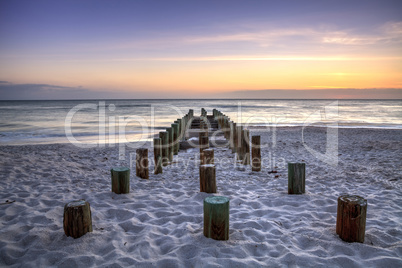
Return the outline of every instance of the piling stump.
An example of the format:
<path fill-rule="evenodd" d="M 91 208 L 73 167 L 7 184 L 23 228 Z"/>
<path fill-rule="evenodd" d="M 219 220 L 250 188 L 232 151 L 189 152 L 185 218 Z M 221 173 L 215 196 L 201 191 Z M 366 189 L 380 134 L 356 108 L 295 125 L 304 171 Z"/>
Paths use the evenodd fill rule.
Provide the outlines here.
<path fill-rule="evenodd" d="M 169 149 L 168 158 L 171 163 L 173 160 L 174 151 L 173 140 L 174 136 L 173 138 L 173 129 L 172 127 L 167 127 L 169 128 L 166 128 L 167 133 L 168 131 L 168 147 Z"/>
<path fill-rule="evenodd" d="M 212 193 L 216 193 L 216 180 L 215 165 L 210 164 L 208 165 L 200 165 L 199 169 L 200 177 L 200 192 Z"/>
<path fill-rule="evenodd" d="M 177 119 L 177 122 L 179 126 L 179 132 L 178 141 L 181 141 L 183 136 L 183 120 L 181 119 Z"/>
<path fill-rule="evenodd" d="M 214 164 L 214 149 L 205 149 L 202 151 L 202 155 L 203 159 L 201 161 L 202 165 L 207 164 L 207 165 L 210 164 Z"/>
<path fill-rule="evenodd" d="M 261 151 L 260 140 L 260 136 L 252 136 L 252 162 L 251 160 L 252 167 L 252 171 L 261 171 Z"/>
<path fill-rule="evenodd" d="M 67 203 L 64 207 L 63 226 L 64 231 L 66 236 L 70 236 L 74 238 L 78 238 L 84 235 L 88 232 L 93 232 L 92 226 L 91 211 L 89 203 L 82 199 Z"/>
<path fill-rule="evenodd" d="M 242 164 L 245 165 L 250 165 L 250 143 L 249 134 L 249 130 L 245 129 L 247 130 L 243 130 L 242 136 L 242 140 L 241 144 L 242 148 L 241 149 L 243 158 L 242 160 Z"/>
<path fill-rule="evenodd" d="M 159 132 L 159 136 L 161 139 L 162 147 L 162 166 L 166 166 L 168 165 L 169 157 L 168 133 L 165 131 L 161 132 Z"/>
<path fill-rule="evenodd" d="M 112 192 L 116 193 L 117 194 L 124 194 L 129 193 L 130 187 L 130 169 L 126 167 L 116 167 L 111 169 L 111 182 Z"/>
<path fill-rule="evenodd" d="M 241 150 L 242 144 L 242 140 L 243 126 L 236 126 L 235 141 L 235 145 L 237 156 L 237 160 L 243 160 L 243 158 L 244 158 Z"/>
<path fill-rule="evenodd" d="M 203 150 L 209 148 L 209 140 L 208 136 L 203 136 L 200 134 L 204 132 L 200 132 L 199 144 L 200 150 L 200 154 L 201 154 Z"/>
<path fill-rule="evenodd" d="M 137 176 L 143 179 L 149 179 L 148 159 L 148 149 L 146 148 L 138 148 L 136 151 L 136 176 Z"/>
<path fill-rule="evenodd" d="M 237 135 L 236 137 L 236 130 L 237 128 L 236 123 L 233 122 L 233 130 L 231 144 L 232 142 L 232 153 L 236 153 L 236 148 L 237 150 L 236 145 L 237 147 L 236 139 Z"/>
<path fill-rule="evenodd" d="M 233 129 L 235 125 L 234 125 L 233 121 L 230 121 L 229 124 L 230 131 L 229 136 L 229 147 L 232 151 L 233 153 Z"/>
<path fill-rule="evenodd" d="M 172 143 L 173 153 L 175 155 L 177 155 L 179 150 L 179 139 L 178 141 L 179 133 L 179 125 L 176 123 L 172 124 L 171 124 L 173 135 L 173 145 Z"/>
<path fill-rule="evenodd" d="M 154 166 L 155 164 L 154 174 L 158 174 L 163 172 L 162 167 L 162 147 L 161 138 L 154 138 Z"/>
<path fill-rule="evenodd" d="M 217 240 L 229 240 L 229 198 L 221 196 L 211 196 L 204 199 L 204 207 L 203 205 L 204 213 L 204 236 Z"/>
<path fill-rule="evenodd" d="M 355 195 L 350 195 L 346 194 L 338 197 L 337 217 L 336 228 L 336 232 L 343 241 L 350 242 L 358 242 L 363 243 L 365 236 L 366 219 L 367 207 L 367 200 L 359 196 Z"/>
<path fill-rule="evenodd" d="M 288 163 L 288 194 L 301 194 L 305 193 L 305 163 Z"/>

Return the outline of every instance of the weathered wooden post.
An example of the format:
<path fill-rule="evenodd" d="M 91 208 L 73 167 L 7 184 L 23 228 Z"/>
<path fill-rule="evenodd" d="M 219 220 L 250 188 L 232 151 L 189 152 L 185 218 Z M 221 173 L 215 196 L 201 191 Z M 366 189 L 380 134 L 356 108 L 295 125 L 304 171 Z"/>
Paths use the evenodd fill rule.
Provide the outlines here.
<path fill-rule="evenodd" d="M 338 197 L 337 217 L 336 228 L 336 232 L 343 241 L 350 242 L 358 242 L 363 243 L 365 238 L 366 215 L 367 211 L 367 200 L 362 197 L 355 195 L 351 195 L 345 194 Z"/>
<path fill-rule="evenodd" d="M 223 115 L 221 120 L 222 124 L 221 122 L 222 126 L 221 129 L 224 135 L 225 140 L 227 137 L 227 132 L 225 123 L 226 121 L 226 117 L 227 116 Z"/>
<path fill-rule="evenodd" d="M 203 108 L 201 108 L 201 115 L 203 116 L 207 116 L 207 111 Z"/>
<path fill-rule="evenodd" d="M 209 148 L 209 140 L 208 136 L 207 136 L 200 134 L 205 132 L 200 132 L 199 135 L 199 140 L 200 152 L 201 154 L 203 150 L 207 148 Z"/>
<path fill-rule="evenodd" d="M 138 148 L 136 151 L 136 176 L 137 176 L 143 179 L 149 179 L 148 156 L 148 149 L 146 148 Z"/>
<path fill-rule="evenodd" d="M 242 134 L 242 140 L 241 144 L 242 146 L 241 150 L 243 158 L 242 160 L 242 164 L 245 165 L 250 165 L 250 143 L 249 134 L 249 130 L 245 129 Z"/>
<path fill-rule="evenodd" d="M 171 127 L 167 127 L 169 128 L 166 128 L 167 133 L 168 131 L 169 147 L 168 145 L 169 149 L 169 153 L 168 158 L 169 156 L 169 161 L 172 162 L 173 160 L 173 153 L 174 155 L 173 149 L 174 151 L 173 142 L 173 128 Z"/>
<path fill-rule="evenodd" d="M 155 165 L 154 174 L 158 174 L 163 172 L 162 167 L 162 147 L 161 138 L 154 138 L 154 161 Z"/>
<path fill-rule="evenodd" d="M 176 155 L 178 154 L 179 148 L 179 142 L 178 138 L 179 134 L 179 125 L 175 123 L 173 123 L 172 125 L 171 123 L 173 134 L 173 154 Z"/>
<path fill-rule="evenodd" d="M 230 139 L 230 126 L 229 122 L 230 120 L 228 116 L 225 116 L 224 119 L 225 138 L 228 139 Z"/>
<path fill-rule="evenodd" d="M 204 213 L 204 236 L 217 240 L 229 240 L 229 198 L 221 196 L 211 196 L 204 199 L 204 207 L 203 205 Z"/>
<path fill-rule="evenodd" d="M 224 116 L 222 113 L 219 117 L 219 120 L 218 120 L 220 123 L 220 127 L 223 133 L 224 133 L 224 123 L 223 125 L 224 120 Z"/>
<path fill-rule="evenodd" d="M 111 182 L 112 192 L 116 193 L 117 194 L 124 194 L 129 193 L 130 187 L 130 169 L 126 167 L 116 167 L 111 169 Z"/>
<path fill-rule="evenodd" d="M 159 131 L 159 136 L 161 139 L 162 147 L 162 164 L 163 166 L 167 166 L 168 165 L 169 157 L 169 147 L 168 143 L 169 141 L 168 136 L 168 132 L 164 131 L 160 132 Z"/>
<path fill-rule="evenodd" d="M 208 136 L 209 136 L 209 129 L 208 122 L 205 120 L 204 119 L 203 128 L 199 131 L 204 132 L 205 132 L 205 135 Z"/>
<path fill-rule="evenodd" d="M 288 194 L 301 194 L 305 193 L 305 163 L 288 163 Z"/>
<path fill-rule="evenodd" d="M 70 236 L 74 238 L 78 238 L 84 235 L 88 232 L 93 232 L 90 204 L 82 199 L 67 203 L 64 207 L 63 226 L 64 231 L 66 236 Z"/>
<path fill-rule="evenodd" d="M 182 119 L 182 131 L 181 131 L 182 133 L 181 140 L 186 140 L 186 134 L 188 122 L 188 115 L 185 115 Z"/>
<path fill-rule="evenodd" d="M 179 129 L 178 142 L 179 150 L 180 148 L 180 142 L 182 139 L 183 133 L 182 135 L 183 129 L 183 124 L 182 119 L 177 119 L 177 124 L 179 125 Z"/>
<path fill-rule="evenodd" d="M 234 121 L 232 125 L 233 126 L 232 135 L 231 141 L 232 145 L 232 153 L 236 153 L 236 136 L 237 138 L 236 133 L 236 124 Z"/>
<path fill-rule="evenodd" d="M 202 152 L 202 154 L 201 165 L 210 164 L 214 164 L 214 150 L 212 149 L 204 149 Z"/>
<path fill-rule="evenodd" d="M 230 121 L 229 124 L 229 149 L 233 150 L 233 128 L 234 124 L 233 126 L 233 121 Z"/>
<path fill-rule="evenodd" d="M 201 137 L 205 137 L 204 136 L 208 137 L 208 133 L 204 131 L 199 130 L 201 131 L 197 134 L 199 134 L 199 140 L 201 140 Z"/>
<path fill-rule="evenodd" d="M 252 167 L 252 171 L 261 171 L 261 151 L 260 140 L 260 136 L 252 136 L 252 158 L 251 163 Z"/>
<path fill-rule="evenodd" d="M 235 147 L 236 145 L 237 160 L 243 160 L 244 157 L 241 149 L 242 147 L 242 143 L 243 139 L 242 138 L 243 130 L 243 126 L 236 126 L 236 142 Z"/>
<path fill-rule="evenodd" d="M 208 165 L 200 165 L 199 169 L 200 177 L 200 192 L 212 193 L 216 193 L 216 180 L 215 165 L 210 164 Z"/>
<path fill-rule="evenodd" d="M 187 139 L 186 134 L 188 133 L 186 133 L 189 127 L 189 117 L 187 114 L 184 119 L 184 121 L 183 128 L 184 126 L 183 135 L 183 140 L 186 140 Z"/>

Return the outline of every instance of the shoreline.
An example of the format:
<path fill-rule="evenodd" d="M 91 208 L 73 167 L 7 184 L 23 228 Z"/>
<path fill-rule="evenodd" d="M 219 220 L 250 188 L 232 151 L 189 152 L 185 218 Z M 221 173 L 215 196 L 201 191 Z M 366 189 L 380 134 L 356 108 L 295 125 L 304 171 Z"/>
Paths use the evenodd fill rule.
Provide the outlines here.
<path fill-rule="evenodd" d="M 380 130 L 393 131 L 402 131 L 402 126 L 399 128 L 392 128 L 370 127 L 371 126 L 365 127 L 346 127 L 318 126 L 312 126 L 310 125 L 305 128 L 312 128 L 323 129 L 328 128 L 342 130 L 340 129 L 361 130 L 375 130 L 382 131 Z M 16 146 L 39 145 L 47 145 L 66 144 L 70 144 L 75 145 L 69 141 L 66 137 L 63 136 L 64 142 L 55 142 L 51 141 L 47 142 L 46 141 L 38 143 L 38 142 L 30 144 L 31 143 L 20 143 L 18 142 L 10 144 L 6 143 L 2 143 L 0 138 L 0 147 L 7 146 Z M 297 129 L 301 130 L 304 126 L 277 126 L 272 129 L 280 130 L 283 129 Z M 248 126 L 247 129 L 255 131 L 267 129 L 271 129 L 271 126 Z M 156 134 L 149 134 L 149 138 L 137 141 L 128 143 L 152 142 L 152 139 L 158 135 Z M 105 141 L 105 145 L 107 148 L 110 144 L 113 147 L 119 144 L 119 142 L 115 142 L 109 143 L 109 141 Z M 86 143 L 82 142 L 84 144 L 93 145 L 98 143 L 96 142 L 90 143 Z M 164 129 L 159 129 L 157 130 L 161 131 Z M 141 133 L 137 135 L 142 135 Z M 93 136 L 94 137 L 97 135 Z"/>

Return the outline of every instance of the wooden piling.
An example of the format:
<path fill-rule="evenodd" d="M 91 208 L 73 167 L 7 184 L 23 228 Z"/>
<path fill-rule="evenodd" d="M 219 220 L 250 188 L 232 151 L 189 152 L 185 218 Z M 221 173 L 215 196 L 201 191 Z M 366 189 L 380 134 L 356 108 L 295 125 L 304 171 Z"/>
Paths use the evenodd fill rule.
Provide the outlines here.
<path fill-rule="evenodd" d="M 173 161 L 174 150 L 173 152 L 174 149 L 173 144 L 173 128 L 171 127 L 167 127 L 169 128 L 166 128 L 167 133 L 168 131 L 168 136 L 169 141 L 168 143 L 169 153 L 168 157 L 170 163 L 171 162 Z"/>
<path fill-rule="evenodd" d="M 367 211 L 367 200 L 360 196 L 354 195 L 345 194 L 338 197 L 337 217 L 336 226 L 336 232 L 343 241 L 350 242 L 358 242 L 363 243 L 365 238 L 366 217 Z"/>
<path fill-rule="evenodd" d="M 204 228 L 203 232 L 205 237 L 210 238 L 217 240 L 229 240 L 229 198 L 221 196 L 211 196 L 204 199 L 204 207 L 203 205 L 204 213 Z"/>
<path fill-rule="evenodd" d="M 182 136 L 181 140 L 186 140 L 186 134 L 188 127 L 188 121 L 189 123 L 188 115 L 186 115 L 183 117 L 182 124 Z"/>
<path fill-rule="evenodd" d="M 243 126 L 236 126 L 236 138 L 235 145 L 237 156 L 237 160 L 243 160 L 243 155 L 241 150 L 242 146 L 242 142 Z"/>
<path fill-rule="evenodd" d="M 261 171 L 261 151 L 260 140 L 260 136 L 252 136 L 252 162 L 251 160 L 252 166 L 252 171 Z"/>
<path fill-rule="evenodd" d="M 229 144 L 228 142 L 229 146 L 229 149 L 233 150 L 233 123 L 231 120 L 229 123 Z"/>
<path fill-rule="evenodd" d="M 162 147 L 161 138 L 154 138 L 154 161 L 155 165 L 154 174 L 158 174 L 163 172 L 162 167 Z"/>
<path fill-rule="evenodd" d="M 183 137 L 183 120 L 181 119 L 177 119 L 177 123 L 179 126 L 179 130 L 178 141 L 181 141 Z M 181 144 L 179 143 L 178 143 L 179 145 Z M 179 148 L 180 150 L 180 145 Z"/>
<path fill-rule="evenodd" d="M 64 207 L 63 226 L 64 231 L 66 236 L 70 236 L 74 238 L 78 238 L 84 235 L 88 232 L 93 232 L 92 224 L 90 204 L 82 199 L 71 202 L 67 203 Z"/>
<path fill-rule="evenodd" d="M 149 179 L 149 169 L 148 164 L 149 166 L 148 157 L 148 149 L 146 148 L 138 148 L 136 151 L 136 176 L 137 176 L 143 179 Z"/>
<path fill-rule="evenodd" d="M 201 154 L 202 156 L 201 165 L 210 164 L 214 164 L 214 149 L 204 149 Z"/>
<path fill-rule="evenodd" d="M 224 134 L 226 135 L 224 135 L 227 140 L 231 139 L 230 138 L 230 123 L 229 125 L 230 118 L 226 116 L 224 118 L 224 131 L 225 129 Z"/>
<path fill-rule="evenodd" d="M 215 165 L 210 164 L 208 165 L 200 165 L 199 169 L 200 179 L 200 192 L 212 193 L 216 193 L 216 182 Z"/>
<path fill-rule="evenodd" d="M 173 146 L 172 144 L 173 150 L 173 154 L 176 155 L 178 154 L 179 148 L 179 139 L 178 141 L 179 133 L 179 125 L 177 123 L 173 123 L 172 125 L 171 123 L 173 134 Z"/>
<path fill-rule="evenodd" d="M 232 146 L 231 144 L 232 153 L 236 153 L 236 136 L 237 138 L 236 133 L 236 124 L 234 121 L 232 125 L 233 127 L 232 132 L 232 136 L 231 140 Z"/>
<path fill-rule="evenodd" d="M 243 130 L 242 135 L 241 149 L 241 153 L 243 157 L 242 162 L 243 165 L 250 165 L 250 143 L 249 134 L 249 130 L 245 129 L 247 130 Z"/>
<path fill-rule="evenodd" d="M 130 169 L 126 167 L 116 167 L 111 169 L 111 184 L 112 192 L 113 192 L 117 194 L 124 194 L 129 193 L 130 187 Z"/>
<path fill-rule="evenodd" d="M 207 148 L 209 148 L 209 140 L 208 136 L 202 135 L 204 136 L 200 136 L 199 144 L 200 152 L 201 154 L 203 150 Z"/>
<path fill-rule="evenodd" d="M 288 194 L 301 194 L 305 193 L 305 163 L 288 163 Z"/>
<path fill-rule="evenodd" d="M 168 136 L 168 132 L 164 131 L 160 132 L 159 131 L 159 136 L 161 139 L 162 147 L 162 164 L 163 166 L 167 166 L 168 165 L 169 157 L 169 147 L 168 143 L 169 141 Z"/>

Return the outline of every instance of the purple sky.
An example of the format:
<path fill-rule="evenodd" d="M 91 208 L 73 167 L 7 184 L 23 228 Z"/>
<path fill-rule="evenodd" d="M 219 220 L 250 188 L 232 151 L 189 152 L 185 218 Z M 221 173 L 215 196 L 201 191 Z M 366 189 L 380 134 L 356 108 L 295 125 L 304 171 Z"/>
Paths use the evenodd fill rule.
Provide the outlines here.
<path fill-rule="evenodd" d="M 386 90 L 391 98 L 401 98 L 402 81 L 402 1 L 301 1 L 82 1 L 39 1 L 1 0 L 0 6 L 0 99 L 50 98 L 47 89 L 52 88 L 52 98 L 96 98 L 100 92 L 106 97 L 186 97 L 206 97 L 203 92 L 236 95 L 240 91 L 250 90 L 259 97 L 270 97 L 269 90 L 284 90 L 281 97 L 289 97 L 289 90 L 330 90 L 342 89 L 339 94 L 331 93 L 329 97 L 344 98 L 345 89 L 369 89 L 369 97 L 381 97 Z M 378 96 L 372 88 L 378 88 L 382 91 Z"/>

